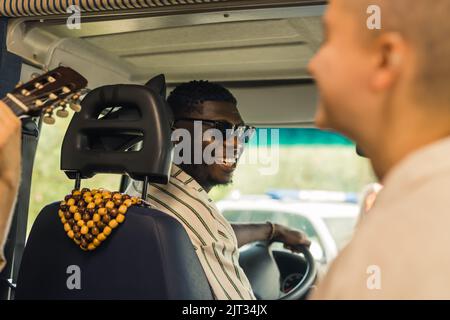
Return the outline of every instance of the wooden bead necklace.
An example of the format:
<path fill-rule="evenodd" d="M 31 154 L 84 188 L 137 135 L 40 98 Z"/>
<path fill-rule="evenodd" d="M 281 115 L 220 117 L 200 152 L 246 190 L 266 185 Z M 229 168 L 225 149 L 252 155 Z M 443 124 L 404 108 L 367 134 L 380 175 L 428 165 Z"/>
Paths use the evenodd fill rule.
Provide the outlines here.
<path fill-rule="evenodd" d="M 74 189 L 60 204 L 58 214 L 60 218 L 68 237 L 74 241 L 83 251 L 93 251 L 102 244 L 112 232 L 116 228 L 125 221 L 126 214 L 130 206 L 148 206 L 148 203 L 139 198 L 116 192 L 112 192 L 102 189 L 93 189 L 83 188 L 82 190 Z"/>

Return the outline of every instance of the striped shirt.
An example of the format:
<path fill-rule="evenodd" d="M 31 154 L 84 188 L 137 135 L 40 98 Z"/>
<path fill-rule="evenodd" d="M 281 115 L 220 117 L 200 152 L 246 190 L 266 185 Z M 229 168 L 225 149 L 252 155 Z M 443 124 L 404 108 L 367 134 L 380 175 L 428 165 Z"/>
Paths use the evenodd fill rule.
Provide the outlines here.
<path fill-rule="evenodd" d="M 172 165 L 171 177 L 167 185 L 150 183 L 146 200 L 158 210 L 166 213 L 179 221 L 185 229 L 193 245 L 211 287 L 215 298 L 221 300 L 250 300 L 255 299 L 250 283 L 238 262 L 239 254 L 236 236 L 229 222 L 224 218 L 206 192 L 194 179 L 176 165 Z M 134 181 L 126 192 L 133 196 L 141 196 L 142 182 Z"/>

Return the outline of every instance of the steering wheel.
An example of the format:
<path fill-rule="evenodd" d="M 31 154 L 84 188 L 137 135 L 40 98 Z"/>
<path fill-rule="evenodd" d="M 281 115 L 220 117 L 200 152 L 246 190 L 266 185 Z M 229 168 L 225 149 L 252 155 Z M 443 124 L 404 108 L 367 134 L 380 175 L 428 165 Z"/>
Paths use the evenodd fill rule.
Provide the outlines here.
<path fill-rule="evenodd" d="M 307 266 L 306 271 L 301 269 L 303 276 L 299 283 L 287 293 L 282 293 L 280 289 L 280 284 L 281 274 L 278 266 L 273 254 L 272 244 L 267 242 L 256 242 L 241 249 L 239 263 L 245 272 L 252 286 L 255 295 L 257 299 L 266 300 L 299 300 L 305 297 L 316 279 L 317 273 L 317 268 L 315 260 L 308 248 L 303 246 L 299 248 L 303 257 L 298 254 L 290 253 L 290 257 L 299 261 Z"/>

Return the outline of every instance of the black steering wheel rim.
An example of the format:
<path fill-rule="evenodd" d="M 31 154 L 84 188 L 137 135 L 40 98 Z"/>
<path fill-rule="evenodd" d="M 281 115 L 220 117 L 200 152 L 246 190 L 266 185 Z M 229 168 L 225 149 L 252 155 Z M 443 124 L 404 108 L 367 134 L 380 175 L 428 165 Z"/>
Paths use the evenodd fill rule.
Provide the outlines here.
<path fill-rule="evenodd" d="M 252 243 L 241 250 L 239 263 L 244 270 L 253 288 L 255 295 L 258 299 L 269 300 L 299 300 L 305 297 L 316 280 L 317 272 L 317 268 L 315 260 L 308 248 L 302 246 L 297 248 L 303 256 L 307 266 L 306 272 L 302 270 L 303 277 L 297 285 L 286 294 L 282 294 L 280 288 L 280 280 L 281 274 L 278 266 L 273 254 L 273 249 L 272 244 L 266 241 Z M 295 253 L 287 253 L 294 255 L 299 258 Z"/>
<path fill-rule="evenodd" d="M 317 267 L 316 262 L 313 256 L 308 248 L 304 246 L 298 248 L 303 255 L 305 259 L 307 267 L 306 271 L 303 277 L 299 283 L 290 291 L 284 295 L 279 298 L 279 300 L 299 300 L 303 298 L 308 292 L 313 285 L 316 279 L 317 275 Z M 272 250 L 270 245 L 268 250 Z"/>

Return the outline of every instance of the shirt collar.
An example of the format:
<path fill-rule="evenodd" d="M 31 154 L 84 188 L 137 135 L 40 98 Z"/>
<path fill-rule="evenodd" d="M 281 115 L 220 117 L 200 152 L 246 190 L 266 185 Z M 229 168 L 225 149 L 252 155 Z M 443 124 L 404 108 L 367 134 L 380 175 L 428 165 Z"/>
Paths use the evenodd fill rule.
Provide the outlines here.
<path fill-rule="evenodd" d="M 181 168 L 174 164 L 172 164 L 171 173 L 171 179 L 175 179 L 181 182 L 185 185 L 194 189 L 199 192 L 206 192 L 198 183 L 198 182 L 183 170 Z"/>

